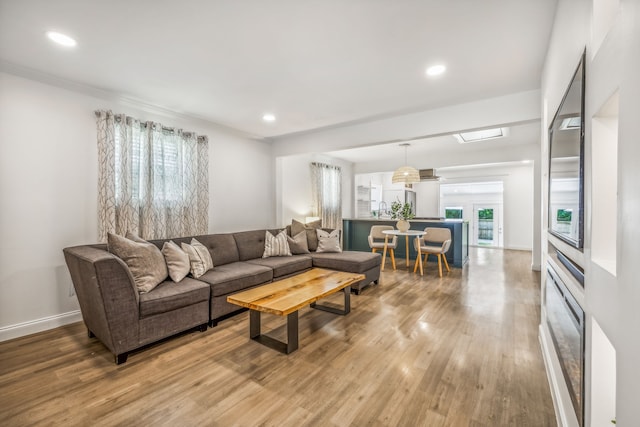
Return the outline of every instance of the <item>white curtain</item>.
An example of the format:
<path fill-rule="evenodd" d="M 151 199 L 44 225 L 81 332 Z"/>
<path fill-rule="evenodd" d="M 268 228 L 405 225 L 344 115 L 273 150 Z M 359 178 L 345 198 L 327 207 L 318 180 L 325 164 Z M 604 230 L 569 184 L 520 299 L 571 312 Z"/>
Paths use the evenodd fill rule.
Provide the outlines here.
<path fill-rule="evenodd" d="M 124 115 L 116 115 L 109 111 L 96 111 L 98 135 L 99 184 L 99 239 L 105 241 L 108 232 L 123 234 L 130 231 L 146 239 L 155 239 L 204 234 L 208 231 L 208 140 L 206 136 L 198 136 L 193 133 L 164 127 L 159 123 L 143 122 Z"/>
<path fill-rule="evenodd" d="M 337 229 L 342 229 L 342 210 L 341 203 L 342 199 L 341 190 L 341 167 L 315 162 L 311 164 L 312 194 L 314 215 L 321 218 L 323 227 Z"/>

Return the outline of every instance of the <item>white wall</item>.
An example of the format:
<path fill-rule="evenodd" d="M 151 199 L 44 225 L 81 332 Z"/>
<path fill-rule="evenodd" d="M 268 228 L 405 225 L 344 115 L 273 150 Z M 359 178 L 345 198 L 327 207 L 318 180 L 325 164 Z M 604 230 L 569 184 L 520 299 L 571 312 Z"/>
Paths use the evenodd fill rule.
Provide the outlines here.
<path fill-rule="evenodd" d="M 67 246 L 97 242 L 97 159 L 95 109 L 108 109 L 133 115 L 143 120 L 156 120 L 166 125 L 179 127 L 209 136 L 210 184 L 210 232 L 222 232 L 275 226 L 273 164 L 270 146 L 238 135 L 206 122 L 142 106 L 135 106 L 114 100 L 0 72 L 0 237 L 0 340 L 38 331 L 79 319 L 77 298 L 68 296 L 71 283 L 61 250 Z"/>
<path fill-rule="evenodd" d="M 342 218 L 350 218 L 353 214 L 353 169 L 351 163 L 320 154 L 303 154 L 276 158 L 276 206 L 277 226 L 281 227 L 291 223 L 292 218 L 304 222 L 306 216 L 312 216 L 311 176 L 310 163 L 319 162 L 341 167 L 342 173 Z"/>
<path fill-rule="evenodd" d="M 638 397 L 640 393 L 640 335 L 638 331 L 640 324 L 640 288 L 637 277 L 637 261 L 640 257 L 640 195 L 637 176 L 640 169 L 640 145 L 636 142 L 640 131 L 640 80 L 637 76 L 640 69 L 640 3 L 636 0 L 621 0 L 619 4 L 606 0 L 559 0 L 550 44 L 542 74 L 542 158 L 545 162 L 542 166 L 543 175 L 541 180 L 543 212 L 546 212 L 548 142 L 545 130 L 553 117 L 585 46 L 586 50 L 585 217 L 585 243 L 582 253 L 546 235 L 547 221 L 544 215 L 542 225 L 544 264 L 549 257 L 547 241 L 553 242 L 585 269 L 585 289 L 573 288 L 577 301 L 582 301 L 586 316 L 586 387 L 585 400 L 586 426 L 595 426 L 591 419 L 592 414 L 600 416 L 606 408 L 598 406 L 607 401 L 601 388 L 593 387 L 593 377 L 597 379 L 601 372 L 616 372 L 615 413 L 608 416 L 617 418 L 617 425 L 629 426 L 638 424 Z M 618 214 L 607 219 L 614 222 L 617 253 L 615 275 L 603 268 L 591 258 L 591 244 L 592 228 L 601 226 L 592 216 L 593 205 L 603 202 L 592 191 L 592 164 L 599 164 L 600 158 L 593 156 L 592 145 L 602 143 L 592 137 L 591 120 L 611 96 L 619 89 L 618 154 L 615 166 L 609 172 L 618 176 L 617 187 L 609 190 L 617 194 Z M 616 355 L 613 366 L 599 366 L 592 364 L 599 349 L 593 347 L 604 340 L 592 338 L 593 325 L 597 321 L 601 334 L 610 342 Z M 556 392 L 562 425 L 577 425 L 570 403 L 560 390 Z M 553 382 L 563 384 L 563 378 L 551 354 L 545 358 Z M 541 329 L 542 347 L 553 348 L 542 310 Z"/>

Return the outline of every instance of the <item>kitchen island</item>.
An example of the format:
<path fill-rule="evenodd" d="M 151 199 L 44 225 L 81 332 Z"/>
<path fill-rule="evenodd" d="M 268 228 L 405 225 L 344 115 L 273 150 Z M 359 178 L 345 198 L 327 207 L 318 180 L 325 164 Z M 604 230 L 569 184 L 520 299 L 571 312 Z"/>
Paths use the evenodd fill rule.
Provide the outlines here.
<path fill-rule="evenodd" d="M 460 220 L 436 220 L 412 219 L 410 222 L 410 229 L 422 231 L 427 227 L 450 228 L 452 236 L 452 244 L 446 254 L 446 258 L 449 263 L 455 267 L 461 268 L 467 261 L 469 252 L 468 245 L 468 221 Z M 386 219 L 343 219 L 343 244 L 344 250 L 367 251 L 371 251 L 368 242 L 368 236 L 372 225 L 392 225 L 395 229 L 396 220 Z M 399 243 L 395 253 L 396 257 L 402 258 L 406 258 L 405 244 Z M 411 259 L 415 259 L 417 254 L 412 241 L 409 246 L 409 255 Z"/>

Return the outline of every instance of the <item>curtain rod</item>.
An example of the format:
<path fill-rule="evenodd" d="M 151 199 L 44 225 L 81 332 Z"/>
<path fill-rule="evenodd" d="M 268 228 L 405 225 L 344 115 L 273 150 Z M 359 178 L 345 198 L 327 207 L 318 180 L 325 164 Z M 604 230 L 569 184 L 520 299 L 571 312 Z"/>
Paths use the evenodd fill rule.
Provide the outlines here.
<path fill-rule="evenodd" d="M 93 113 L 99 118 L 103 113 L 108 115 L 112 115 L 116 121 L 121 121 L 123 117 L 125 118 L 129 118 L 138 122 L 141 127 L 147 128 L 149 123 L 155 124 L 161 126 L 162 131 L 174 133 L 178 130 L 182 130 L 174 127 L 167 127 L 160 124 L 156 122 L 150 121 L 142 121 L 134 118 L 125 114 L 115 114 L 110 111 L 97 110 Z M 189 131 L 183 131 L 184 134 L 191 134 L 195 135 L 199 139 L 208 139 L 207 135 L 199 135 L 195 132 Z"/>

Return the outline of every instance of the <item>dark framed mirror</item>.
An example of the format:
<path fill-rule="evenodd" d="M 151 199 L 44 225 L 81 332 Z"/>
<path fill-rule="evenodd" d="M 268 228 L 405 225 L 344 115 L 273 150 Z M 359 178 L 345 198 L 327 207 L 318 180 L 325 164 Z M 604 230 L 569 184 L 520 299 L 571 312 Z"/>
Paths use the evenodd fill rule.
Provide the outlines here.
<path fill-rule="evenodd" d="M 549 232 L 570 245 L 582 250 L 584 237 L 584 131 L 585 127 L 584 112 L 585 70 L 585 53 L 583 52 L 580 61 L 549 128 L 549 171 L 548 216 Z"/>

